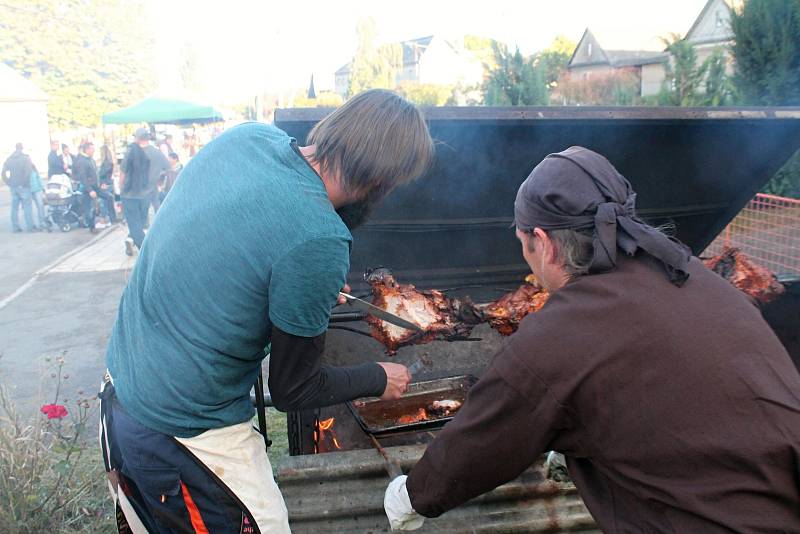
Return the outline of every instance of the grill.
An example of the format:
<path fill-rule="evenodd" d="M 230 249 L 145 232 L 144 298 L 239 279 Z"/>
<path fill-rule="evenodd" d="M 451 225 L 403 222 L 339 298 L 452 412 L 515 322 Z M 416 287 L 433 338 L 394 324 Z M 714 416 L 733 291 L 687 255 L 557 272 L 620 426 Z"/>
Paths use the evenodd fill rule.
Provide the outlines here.
<path fill-rule="evenodd" d="M 519 286 L 528 270 L 521 256 L 518 242 L 509 227 L 517 187 L 544 156 L 579 144 L 605 155 L 631 182 L 638 195 L 638 214 L 654 225 L 666 225 L 697 254 L 704 250 L 780 166 L 800 147 L 800 108 L 434 108 L 425 111 L 433 137 L 438 141 L 435 164 L 426 177 L 393 193 L 378 209 L 370 221 L 355 232 L 349 281 L 355 295 L 368 293 L 362 274 L 369 268 L 388 266 L 399 281 L 423 288 L 445 289 L 449 297 L 470 296 L 474 302 L 488 302 Z M 288 415 L 291 458 L 278 468 L 278 479 L 285 496 L 295 532 L 389 530 L 381 510 L 381 489 L 389 481 L 367 425 L 347 404 Z M 428 524 L 423 530 L 461 532 L 466 518 L 471 531 L 501 532 L 584 531 L 594 525 L 571 485 L 545 480 L 542 465 L 535 465 L 519 479 L 485 496 L 479 506 L 472 504 Z M 432 363 L 414 378 L 416 383 L 481 375 L 502 339 L 484 323 L 472 330 L 473 341 L 438 342 L 401 348 L 393 360 L 408 365 L 422 358 Z M 358 316 L 343 308 L 334 310 L 324 363 L 343 366 L 384 358 L 382 345 L 362 334 L 370 329 Z M 438 430 L 439 425 L 399 425 L 374 434 L 387 455 L 408 471 Z M 788 293 L 765 308 L 765 316 L 799 364 L 800 348 L 796 326 L 800 321 L 800 285 L 797 277 L 785 277 Z M 276 124 L 302 143 L 313 125 L 331 110 L 295 109 L 276 111 Z M 350 492 L 352 499 L 342 499 L 342 492 Z"/>

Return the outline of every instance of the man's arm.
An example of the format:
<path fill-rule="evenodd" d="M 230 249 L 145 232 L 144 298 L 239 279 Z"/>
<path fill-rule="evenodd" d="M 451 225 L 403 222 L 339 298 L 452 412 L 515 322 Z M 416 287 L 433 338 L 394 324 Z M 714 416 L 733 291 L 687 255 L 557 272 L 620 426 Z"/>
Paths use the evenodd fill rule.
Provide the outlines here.
<path fill-rule="evenodd" d="M 470 390 L 467 400 L 457 415 L 428 447 L 423 457 L 411 472 L 406 482 L 411 504 L 416 512 L 428 517 L 436 517 L 472 498 L 487 492 L 515 478 L 533 463 L 537 457 L 550 448 L 558 429 L 569 425 L 566 411 L 552 394 L 548 387 L 515 353 L 512 345 L 507 343 L 494 358 L 492 363 L 478 383 Z"/>
<path fill-rule="evenodd" d="M 72 179 L 82 184 L 84 183 L 84 177 L 85 171 L 83 162 L 81 157 L 76 157 L 73 162 L 72 171 Z"/>
<path fill-rule="evenodd" d="M 380 365 L 372 362 L 350 367 L 333 367 L 322 365 L 320 361 L 325 345 L 325 334 L 310 338 L 291 335 L 273 326 L 271 341 L 271 350 L 269 366 L 269 390 L 276 408 L 282 411 L 296 410 L 326 406 L 337 404 L 360 397 L 383 395 L 387 384 L 387 374 Z"/>
<path fill-rule="evenodd" d="M 369 395 L 397 398 L 405 388 L 410 377 L 405 366 L 389 363 L 368 363 L 359 366 L 342 368 L 323 366 L 320 361 L 324 348 L 324 334 L 327 329 L 332 306 L 336 303 L 339 290 L 344 286 L 346 274 L 349 268 L 349 243 L 345 238 L 327 236 L 310 239 L 294 247 L 272 266 L 269 289 L 269 318 L 273 326 L 269 384 L 271 393 L 277 405 L 285 409 L 333 404 Z"/>

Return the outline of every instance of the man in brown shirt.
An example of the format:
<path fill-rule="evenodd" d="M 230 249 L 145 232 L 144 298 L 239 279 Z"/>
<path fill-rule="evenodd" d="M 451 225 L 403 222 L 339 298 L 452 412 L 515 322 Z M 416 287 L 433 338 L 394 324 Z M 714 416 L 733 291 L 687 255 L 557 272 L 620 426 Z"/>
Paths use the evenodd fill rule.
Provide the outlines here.
<path fill-rule="evenodd" d="M 606 532 L 800 532 L 800 377 L 782 345 L 747 297 L 693 258 L 682 244 L 666 238 L 636 218 L 631 185 L 601 156 L 579 146 L 547 157 L 520 187 L 515 205 L 515 223 L 526 261 L 553 296 L 540 312 L 527 317 L 494 358 L 455 419 L 447 425 L 408 476 L 395 479 L 387 490 L 385 505 L 392 527 L 401 531 L 420 527 L 424 517 L 435 517 L 518 476 L 544 451 L 557 450 L 565 454 L 574 483 L 599 526 Z"/>

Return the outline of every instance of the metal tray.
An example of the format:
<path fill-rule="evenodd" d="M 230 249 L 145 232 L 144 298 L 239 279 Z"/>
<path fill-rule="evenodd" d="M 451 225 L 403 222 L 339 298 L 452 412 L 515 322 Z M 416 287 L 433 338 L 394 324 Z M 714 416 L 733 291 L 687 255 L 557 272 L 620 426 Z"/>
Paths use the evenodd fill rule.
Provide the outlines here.
<path fill-rule="evenodd" d="M 479 380 L 471 374 L 414 383 L 410 384 L 408 391 L 399 399 L 391 401 L 386 401 L 376 398 L 358 400 L 346 403 L 358 423 L 365 432 L 375 435 L 405 431 L 412 431 L 441 428 L 448 421 L 452 419 L 454 415 L 449 415 L 433 418 L 418 422 L 402 424 L 397 422 L 399 417 L 417 412 L 420 408 L 424 408 L 434 401 L 451 399 L 465 402 L 468 390 Z"/>

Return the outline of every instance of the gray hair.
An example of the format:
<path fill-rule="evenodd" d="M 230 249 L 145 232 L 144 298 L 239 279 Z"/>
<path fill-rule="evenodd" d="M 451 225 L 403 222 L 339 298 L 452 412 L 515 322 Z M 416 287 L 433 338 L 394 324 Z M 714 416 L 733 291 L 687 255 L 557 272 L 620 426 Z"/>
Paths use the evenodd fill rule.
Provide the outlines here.
<path fill-rule="evenodd" d="M 314 161 L 318 163 L 322 171 L 332 173 L 346 192 L 382 198 L 398 185 L 414 180 L 424 173 L 430 165 L 434 155 L 434 145 L 421 112 L 411 103 L 392 91 L 377 89 L 359 93 L 314 126 L 308 136 L 308 144 L 315 146 Z"/>
<path fill-rule="evenodd" d="M 594 252 L 592 232 L 572 229 L 557 229 L 545 231 L 549 238 L 553 241 L 562 267 L 569 277 L 572 278 L 588 274 Z M 534 241 L 530 240 L 529 245 L 532 249 Z"/>

